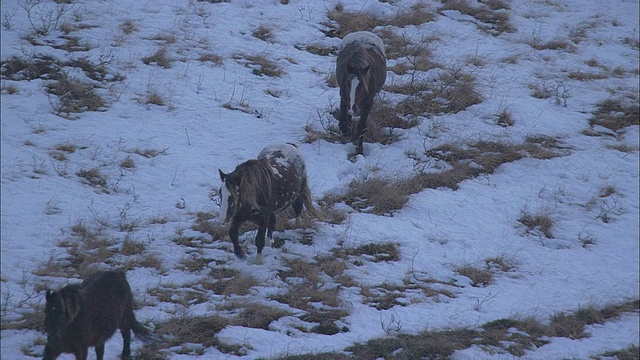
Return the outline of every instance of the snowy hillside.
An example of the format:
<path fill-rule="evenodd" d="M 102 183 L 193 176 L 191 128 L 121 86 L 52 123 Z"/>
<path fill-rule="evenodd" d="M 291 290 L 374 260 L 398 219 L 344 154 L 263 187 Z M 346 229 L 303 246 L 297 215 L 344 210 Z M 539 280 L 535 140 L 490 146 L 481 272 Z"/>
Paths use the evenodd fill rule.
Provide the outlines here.
<path fill-rule="evenodd" d="M 1 31 L 1 359 L 42 358 L 46 337 L 43 327 L 45 291 L 80 281 L 97 270 L 125 269 L 138 306 L 136 317 L 164 340 L 156 345 L 132 344 L 137 359 L 422 359 L 583 359 L 638 358 L 639 334 L 639 6 L 637 0 L 593 1 L 563 0 L 443 0 L 329 1 L 289 0 L 91 1 L 15 0 L 2 2 Z M 305 158 L 312 196 L 325 219 L 303 218 L 299 225 L 283 212 L 262 264 L 256 264 L 255 229 L 247 225 L 241 237 L 249 257 L 236 259 L 225 226 L 218 220 L 220 171 L 229 172 L 269 144 L 295 143 Z M 370 29 L 384 40 L 388 61 L 387 84 L 376 99 L 363 156 L 355 156 L 355 146 L 340 136 L 334 114 L 340 100 L 334 72 L 338 44 L 346 33 Z M 105 359 L 118 358 L 123 340 L 117 333 L 107 342 Z"/>

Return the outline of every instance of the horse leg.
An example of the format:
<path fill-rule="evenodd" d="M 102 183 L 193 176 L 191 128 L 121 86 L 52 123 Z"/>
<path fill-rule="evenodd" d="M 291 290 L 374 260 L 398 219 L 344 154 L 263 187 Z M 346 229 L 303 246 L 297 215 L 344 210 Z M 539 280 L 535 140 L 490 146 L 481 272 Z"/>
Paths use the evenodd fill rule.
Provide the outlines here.
<path fill-rule="evenodd" d="M 131 358 L 130 357 L 130 353 L 131 333 L 131 326 L 129 323 L 120 327 L 120 331 L 123 339 L 123 348 L 121 357 L 123 360 Z"/>
<path fill-rule="evenodd" d="M 103 360 L 104 357 L 105 345 L 103 342 L 102 344 L 96 345 L 95 348 L 96 356 L 97 360 Z M 125 359 L 124 357 L 123 359 Z M 86 357 L 85 358 L 86 360 Z"/>
<path fill-rule="evenodd" d="M 296 226 L 299 226 L 300 222 L 301 215 L 303 207 L 303 194 L 300 194 L 293 203 L 292 206 L 293 209 L 296 217 Z"/>
<path fill-rule="evenodd" d="M 269 224 L 267 228 L 267 238 L 265 242 L 265 246 L 270 246 L 271 242 L 273 238 L 273 233 L 276 221 L 276 215 L 272 213 L 269 220 Z"/>
<path fill-rule="evenodd" d="M 44 355 L 43 360 L 55 360 L 62 353 L 59 348 L 54 348 L 50 346 L 47 344 L 46 346 L 45 344 Z"/>
<path fill-rule="evenodd" d="M 364 139 L 366 135 L 367 129 L 367 124 L 368 116 L 372 108 L 373 103 L 373 99 L 370 101 L 365 101 L 365 105 L 362 110 L 362 111 L 357 127 L 357 135 L 356 146 L 357 154 L 363 155 L 363 145 Z"/>
<path fill-rule="evenodd" d="M 76 360 L 87 360 L 88 354 L 88 348 L 81 347 L 74 353 Z M 102 351 L 102 355 L 101 357 L 97 357 L 98 360 L 103 360 L 104 350 L 104 345 L 103 343 Z M 96 346 L 96 353 L 98 356 L 98 346 Z"/>
<path fill-rule="evenodd" d="M 339 127 L 341 131 L 344 136 L 350 136 L 352 132 L 350 121 L 350 117 L 348 114 L 349 103 L 347 99 L 348 95 L 341 95 L 339 119 Z"/>
<path fill-rule="evenodd" d="M 232 241 L 234 249 L 234 252 L 238 258 L 244 258 L 245 256 L 244 250 L 240 247 L 238 239 L 239 236 L 238 231 L 239 233 L 240 222 L 233 219 L 229 230 L 229 235 Z"/>
<path fill-rule="evenodd" d="M 265 243 L 265 234 L 267 226 L 264 223 L 259 225 L 258 232 L 255 239 L 255 243 L 257 248 L 256 263 L 257 264 L 262 264 L 263 262 L 262 250 L 263 250 Z"/>

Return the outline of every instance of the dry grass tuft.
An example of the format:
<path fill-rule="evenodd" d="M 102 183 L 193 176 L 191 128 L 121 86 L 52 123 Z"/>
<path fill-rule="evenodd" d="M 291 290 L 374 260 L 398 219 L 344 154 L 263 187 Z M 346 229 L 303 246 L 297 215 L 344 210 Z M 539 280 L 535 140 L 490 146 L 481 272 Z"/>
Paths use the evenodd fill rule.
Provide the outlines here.
<path fill-rule="evenodd" d="M 45 90 L 50 94 L 58 96 L 58 103 L 53 105 L 54 111 L 58 114 L 64 113 L 68 114 L 73 113 L 79 113 L 87 111 L 98 111 L 104 109 L 105 102 L 95 91 L 96 85 L 85 83 L 75 78 L 63 75 L 58 80 L 47 85 Z"/>
<path fill-rule="evenodd" d="M 330 22 L 324 24 L 328 29 L 324 32 L 327 37 L 337 37 L 342 38 L 349 33 L 360 31 L 372 31 L 376 26 L 385 24 L 384 20 L 367 13 L 355 13 L 345 12 L 341 4 L 339 4 L 327 12 L 327 16 Z"/>
<path fill-rule="evenodd" d="M 472 286 L 477 287 L 481 286 L 483 287 L 488 285 L 493 282 L 493 274 L 491 270 L 487 268 L 483 268 L 475 267 L 468 265 L 464 265 L 466 266 L 457 267 L 453 270 L 457 272 L 457 273 L 470 279 L 472 283 Z"/>
<path fill-rule="evenodd" d="M 500 35 L 505 32 L 510 33 L 515 32 L 516 28 L 511 23 L 509 13 L 506 11 L 510 9 L 508 2 L 497 0 L 483 1 L 478 4 L 472 5 L 470 1 L 466 0 L 443 0 L 443 5 L 437 10 L 441 13 L 447 10 L 456 10 L 463 14 L 471 16 L 480 22 L 475 25 L 483 31 L 494 36 Z"/>
<path fill-rule="evenodd" d="M 252 32 L 252 36 L 266 42 L 273 42 L 274 38 L 274 36 L 273 32 L 271 28 L 264 25 L 260 25 L 259 27 Z"/>
<path fill-rule="evenodd" d="M 511 110 L 507 108 L 503 108 L 494 115 L 496 119 L 496 124 L 500 126 L 505 127 L 513 126 L 515 123 Z"/>
<path fill-rule="evenodd" d="M 171 68 L 172 64 L 172 60 L 168 56 L 166 47 L 160 47 L 156 52 L 150 55 L 146 56 L 142 58 L 143 63 L 148 65 L 155 64 L 158 66 L 165 68 Z"/>
<path fill-rule="evenodd" d="M 573 51 L 575 50 L 575 46 L 569 42 L 563 39 L 556 39 L 550 40 L 546 42 L 542 42 L 538 39 L 534 39 L 526 43 L 534 49 L 539 50 L 560 50 Z"/>
<path fill-rule="evenodd" d="M 219 346 L 220 344 L 216 336 L 219 331 L 231 324 L 231 320 L 214 315 L 208 316 L 188 316 L 174 317 L 164 322 L 157 325 L 153 332 L 163 337 L 161 348 L 167 348 L 177 346 L 182 346 L 187 343 L 196 344 L 200 344 L 204 347 Z"/>
<path fill-rule="evenodd" d="M 589 121 L 590 127 L 601 126 L 611 130 L 617 132 L 629 126 L 640 125 L 640 107 L 637 101 L 633 102 L 627 102 L 617 99 L 607 99 L 596 104 L 597 109 Z"/>
<path fill-rule="evenodd" d="M 338 52 L 338 48 L 334 46 L 326 46 L 322 44 L 318 43 L 311 43 L 313 44 L 301 45 L 294 45 L 299 50 L 303 50 L 315 55 L 324 56 L 337 55 Z"/>
<path fill-rule="evenodd" d="M 473 105 L 481 103 L 482 99 L 479 93 L 476 89 L 474 77 L 459 70 L 454 69 L 439 71 L 435 78 L 415 81 L 403 84 L 398 84 L 385 87 L 387 91 L 401 94 L 410 95 L 399 103 L 396 110 L 403 115 L 412 116 L 427 116 L 448 113 L 457 113 Z"/>
<path fill-rule="evenodd" d="M 386 25 L 394 26 L 402 28 L 410 25 L 417 26 L 434 20 L 435 16 L 434 11 L 429 9 L 429 6 L 423 2 L 417 2 L 409 8 L 400 10 L 396 14 L 386 21 Z"/>
<path fill-rule="evenodd" d="M 139 30 L 133 19 L 125 19 L 120 25 L 119 27 L 122 31 L 124 34 L 129 35 Z"/>
<path fill-rule="evenodd" d="M 270 306 L 256 303 L 246 303 L 241 302 L 237 303 L 228 304 L 227 307 L 233 309 L 241 309 L 238 315 L 235 316 L 231 321 L 232 325 L 259 329 L 270 330 L 269 325 L 273 322 L 283 317 L 292 315 L 292 313 L 288 311 Z"/>
<path fill-rule="evenodd" d="M 548 213 L 540 212 L 536 214 L 533 214 L 523 211 L 520 216 L 521 217 L 517 220 L 526 227 L 526 233 L 538 233 L 542 234 L 545 238 L 553 238 L 553 233 L 552 235 L 551 229 L 553 226 L 553 221 Z"/>
<path fill-rule="evenodd" d="M 281 67 L 274 62 L 270 60 L 263 55 L 258 55 L 238 54 L 234 56 L 234 59 L 243 61 L 247 67 L 252 68 L 252 72 L 254 75 L 261 76 L 263 75 L 271 77 L 283 77 L 286 73 Z"/>
<path fill-rule="evenodd" d="M 400 261 L 400 255 L 398 247 L 400 244 L 388 242 L 386 243 L 375 243 L 365 244 L 355 248 L 347 248 L 343 249 L 343 253 L 348 256 L 364 256 L 370 258 L 373 262 L 392 261 Z"/>
<path fill-rule="evenodd" d="M 223 64 L 224 60 L 223 57 L 216 54 L 208 53 L 202 54 L 198 59 L 201 62 L 211 62 L 214 64 L 219 66 Z"/>

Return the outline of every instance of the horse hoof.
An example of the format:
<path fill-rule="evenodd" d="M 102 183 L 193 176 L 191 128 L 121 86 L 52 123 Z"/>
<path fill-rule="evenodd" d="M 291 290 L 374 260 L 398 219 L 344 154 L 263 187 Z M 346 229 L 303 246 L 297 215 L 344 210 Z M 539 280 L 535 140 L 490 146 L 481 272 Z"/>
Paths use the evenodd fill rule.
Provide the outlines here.
<path fill-rule="evenodd" d="M 245 257 L 246 256 L 244 251 L 242 250 L 235 250 L 234 252 L 236 256 L 240 259 L 244 259 Z"/>
<path fill-rule="evenodd" d="M 256 255 L 255 264 L 260 265 L 261 265 L 265 262 L 263 262 L 263 258 L 262 254 L 258 254 Z"/>

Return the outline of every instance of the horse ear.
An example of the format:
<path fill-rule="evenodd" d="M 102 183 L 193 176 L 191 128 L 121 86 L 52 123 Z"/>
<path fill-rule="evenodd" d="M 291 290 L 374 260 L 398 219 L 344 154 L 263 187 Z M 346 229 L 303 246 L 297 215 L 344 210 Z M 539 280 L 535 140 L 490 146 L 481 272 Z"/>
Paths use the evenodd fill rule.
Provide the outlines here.
<path fill-rule="evenodd" d="M 46 291 L 46 295 L 45 297 L 48 302 L 52 297 L 53 295 L 53 291 L 49 290 Z"/>
<path fill-rule="evenodd" d="M 224 183 L 227 176 L 227 174 L 223 173 L 219 168 L 219 173 L 221 181 Z"/>
<path fill-rule="evenodd" d="M 367 74 L 371 67 L 371 65 L 370 65 L 366 67 L 362 70 L 362 75 L 363 75 Z"/>

